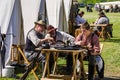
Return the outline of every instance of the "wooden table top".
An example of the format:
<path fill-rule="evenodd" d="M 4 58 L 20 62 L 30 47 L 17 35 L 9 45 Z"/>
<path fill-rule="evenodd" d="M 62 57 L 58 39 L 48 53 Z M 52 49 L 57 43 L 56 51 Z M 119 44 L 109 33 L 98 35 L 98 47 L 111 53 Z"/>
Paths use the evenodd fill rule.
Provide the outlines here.
<path fill-rule="evenodd" d="M 109 25 L 107 24 L 91 24 L 89 25 L 94 27 L 95 26 L 99 26 L 104 27 Z"/>

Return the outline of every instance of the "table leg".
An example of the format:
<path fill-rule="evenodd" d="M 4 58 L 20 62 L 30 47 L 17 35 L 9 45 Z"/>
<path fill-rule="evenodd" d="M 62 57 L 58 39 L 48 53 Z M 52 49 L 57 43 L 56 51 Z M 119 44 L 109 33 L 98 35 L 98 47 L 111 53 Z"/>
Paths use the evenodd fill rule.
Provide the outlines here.
<path fill-rule="evenodd" d="M 81 68 L 81 74 L 84 79 L 85 77 L 85 71 L 83 61 L 83 57 L 84 53 L 80 53 L 81 56 L 79 60 L 81 64 L 80 68 L 81 66 L 80 70 Z"/>
<path fill-rule="evenodd" d="M 58 55 L 57 52 L 54 52 L 54 65 L 53 70 L 53 74 L 55 74 L 55 73 L 57 62 Z"/>
<path fill-rule="evenodd" d="M 42 77 L 43 79 L 45 77 L 46 71 L 49 67 L 49 60 L 50 52 L 47 52 L 46 56 L 46 60 L 44 69 Z M 48 73 L 49 75 L 49 70 Z M 45 52 L 44 51 L 44 53 L 45 53 Z"/>
<path fill-rule="evenodd" d="M 73 73 L 72 80 L 76 80 L 76 62 L 78 58 L 78 54 L 76 55 L 75 56 L 73 52 Z"/>

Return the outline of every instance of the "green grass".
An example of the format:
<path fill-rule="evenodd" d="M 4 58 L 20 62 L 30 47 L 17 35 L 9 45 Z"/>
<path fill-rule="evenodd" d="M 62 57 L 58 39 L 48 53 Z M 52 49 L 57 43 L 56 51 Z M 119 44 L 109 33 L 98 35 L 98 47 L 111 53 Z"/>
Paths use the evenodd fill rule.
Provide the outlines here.
<path fill-rule="evenodd" d="M 113 76 L 117 76 L 120 77 L 120 13 L 106 13 L 106 14 L 110 20 L 110 23 L 114 24 L 113 25 L 113 38 L 112 38 L 109 40 L 103 41 L 99 41 L 104 44 L 104 46 L 102 52 L 102 56 L 105 61 L 105 76 L 111 76 L 109 77 Z M 84 18 L 90 23 L 94 22 L 98 16 L 98 12 L 95 11 L 90 13 L 88 12 L 86 12 L 87 11 L 83 8 L 80 9 L 84 11 L 85 11 L 85 13 Z M 16 79 L 10 78 L 0 78 L 0 80 L 14 80 Z M 60 59 L 58 60 L 59 64 L 62 64 L 66 62 L 62 59 Z M 27 80 L 31 80 L 33 79 L 33 75 L 29 75 L 31 76 L 28 76 Z M 17 75 L 19 76 L 23 75 L 21 74 L 21 73 Z"/>

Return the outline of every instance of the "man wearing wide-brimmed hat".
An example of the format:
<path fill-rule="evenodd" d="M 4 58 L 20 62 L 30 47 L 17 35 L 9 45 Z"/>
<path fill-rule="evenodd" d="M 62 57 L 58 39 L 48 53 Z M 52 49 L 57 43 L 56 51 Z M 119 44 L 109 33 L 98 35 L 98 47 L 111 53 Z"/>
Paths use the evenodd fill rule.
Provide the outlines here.
<path fill-rule="evenodd" d="M 46 26 L 44 22 L 41 20 L 39 21 L 34 22 L 35 24 L 34 28 L 31 29 L 28 33 L 26 39 L 25 54 L 29 61 L 33 60 L 33 58 L 35 58 L 38 53 L 38 52 L 35 51 L 35 47 L 36 48 L 42 45 L 44 42 L 51 41 L 54 39 L 49 37 L 50 38 L 44 38 L 44 35 L 42 34 L 44 30 L 45 31 L 46 30 Z M 45 60 L 45 58 L 41 53 L 38 58 L 39 62 L 41 62 L 41 60 L 44 64 Z"/>
<path fill-rule="evenodd" d="M 54 38 L 54 41 L 56 41 L 60 40 L 64 42 L 66 41 L 64 40 L 69 40 L 70 42 L 74 42 L 75 38 L 69 34 L 65 32 L 61 31 L 58 31 L 57 28 L 53 27 L 55 26 L 49 25 L 48 24 L 47 29 L 48 34 L 45 36 L 49 36 Z"/>
<path fill-rule="evenodd" d="M 62 41 L 66 43 L 67 42 L 72 43 L 74 43 L 75 39 L 74 37 L 67 33 L 62 31 L 58 31 L 57 28 L 53 27 L 55 26 L 49 25 L 48 24 L 47 29 L 48 34 L 46 35 L 46 39 L 48 37 L 52 37 L 54 39 L 54 43 L 58 41 Z M 72 70 L 72 55 L 70 54 L 68 55 L 67 56 L 67 69 L 69 72 L 70 75 L 70 71 Z M 70 45 L 68 43 L 66 44 Z M 61 56 L 62 56 L 62 55 L 61 54 Z"/>

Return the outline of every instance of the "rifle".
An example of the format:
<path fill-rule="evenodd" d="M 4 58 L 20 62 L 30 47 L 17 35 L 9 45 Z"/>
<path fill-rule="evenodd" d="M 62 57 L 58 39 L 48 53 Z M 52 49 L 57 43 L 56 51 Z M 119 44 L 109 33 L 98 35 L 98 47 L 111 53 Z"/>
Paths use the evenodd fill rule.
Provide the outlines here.
<path fill-rule="evenodd" d="M 49 49 L 51 47 L 47 44 L 43 44 L 41 48 L 40 46 L 40 50 L 37 55 L 32 61 L 30 64 L 31 65 L 28 65 L 27 69 L 23 75 L 19 80 L 25 80 L 27 76 L 29 73 L 30 71 L 31 73 L 32 68 L 33 70 L 38 59 L 39 55 L 40 54 L 42 49 Z"/>
<path fill-rule="evenodd" d="M 31 73 L 32 68 L 33 70 L 37 61 L 38 55 L 39 57 L 40 51 L 37 55 L 27 67 L 27 69 L 23 75 L 19 80 L 25 80 L 27 76 L 29 73 L 30 71 Z"/>

